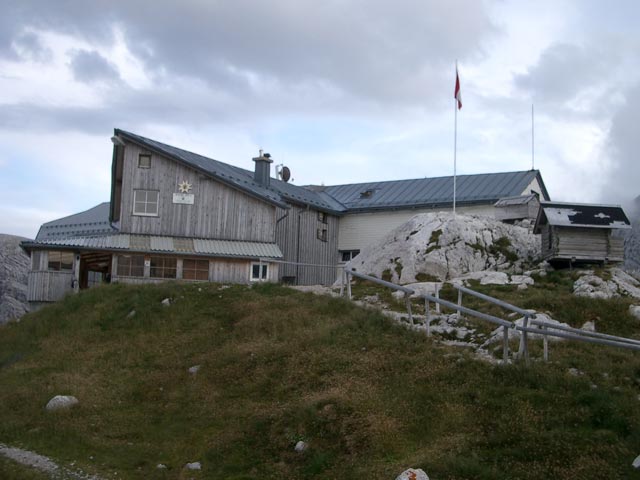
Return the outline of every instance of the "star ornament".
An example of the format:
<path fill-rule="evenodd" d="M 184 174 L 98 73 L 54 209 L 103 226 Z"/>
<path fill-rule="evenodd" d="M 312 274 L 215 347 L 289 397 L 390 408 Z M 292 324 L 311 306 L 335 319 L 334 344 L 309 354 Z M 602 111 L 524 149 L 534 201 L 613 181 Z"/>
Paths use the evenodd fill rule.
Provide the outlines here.
<path fill-rule="evenodd" d="M 178 184 L 178 188 L 180 193 L 189 193 L 189 192 L 192 188 L 192 184 L 189 183 L 185 180 Z"/>

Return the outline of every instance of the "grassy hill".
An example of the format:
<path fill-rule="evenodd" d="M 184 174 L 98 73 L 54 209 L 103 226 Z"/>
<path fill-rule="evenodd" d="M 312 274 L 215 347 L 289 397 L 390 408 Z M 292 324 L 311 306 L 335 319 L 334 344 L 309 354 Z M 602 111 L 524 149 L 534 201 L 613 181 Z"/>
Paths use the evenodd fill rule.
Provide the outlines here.
<path fill-rule="evenodd" d="M 115 285 L 94 288 L 0 328 L 0 443 L 30 449 L 104 478 L 321 479 L 392 479 L 407 467 L 423 468 L 432 479 L 539 479 L 640 478 L 630 464 L 640 452 L 640 356 L 636 353 L 603 347 L 564 342 L 551 348 L 553 362 L 500 366 L 476 360 L 465 350 L 447 347 L 389 322 L 377 313 L 357 307 L 343 300 L 304 294 L 277 285 L 237 286 L 165 284 L 134 287 Z M 592 311 L 611 334 L 640 335 L 640 326 L 626 312 L 629 301 L 574 300 L 586 316 Z M 77 396 L 80 406 L 57 413 L 44 412 L 45 403 L 57 393 Z M 554 289 L 543 285 L 536 294 L 547 308 L 562 308 L 562 301 L 553 296 Z M 186 472 L 185 463 L 201 461 L 203 470 Z M 302 454 L 293 450 L 299 439 L 310 445 Z M 12 470 L 6 461 L 0 461 L 0 474 Z M 195 376 L 187 371 L 193 365 L 202 365 Z M 160 304 L 167 296 L 174 301 L 168 308 Z M 583 375 L 570 375 L 569 367 L 579 368 Z"/>

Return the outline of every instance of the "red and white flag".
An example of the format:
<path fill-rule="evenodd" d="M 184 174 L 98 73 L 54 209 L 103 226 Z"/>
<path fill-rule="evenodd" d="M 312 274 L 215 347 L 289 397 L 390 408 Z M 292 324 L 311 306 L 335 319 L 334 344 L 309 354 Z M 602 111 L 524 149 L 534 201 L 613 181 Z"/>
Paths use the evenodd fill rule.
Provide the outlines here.
<path fill-rule="evenodd" d="M 454 97 L 457 101 L 458 109 L 462 108 L 460 85 L 459 77 L 457 67 L 456 68 L 456 79 L 455 86 Z"/>

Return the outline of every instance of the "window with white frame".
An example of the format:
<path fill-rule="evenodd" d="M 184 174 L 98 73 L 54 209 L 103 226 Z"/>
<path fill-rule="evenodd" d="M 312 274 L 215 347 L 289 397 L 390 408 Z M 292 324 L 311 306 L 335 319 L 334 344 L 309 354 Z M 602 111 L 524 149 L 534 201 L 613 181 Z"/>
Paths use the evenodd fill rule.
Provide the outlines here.
<path fill-rule="evenodd" d="M 150 168 L 151 166 L 151 154 L 145 153 L 141 153 L 138 157 L 138 168 Z"/>
<path fill-rule="evenodd" d="M 144 277 L 144 255 L 117 255 L 117 275 L 125 277 Z"/>
<path fill-rule="evenodd" d="M 134 190 L 134 200 L 133 213 L 134 215 L 149 216 L 158 216 L 158 208 L 159 192 L 152 190 Z"/>
<path fill-rule="evenodd" d="M 251 263 L 251 281 L 262 281 L 267 280 L 268 276 L 268 264 L 260 263 Z"/>
<path fill-rule="evenodd" d="M 183 259 L 183 274 L 182 278 L 186 280 L 208 280 L 209 276 L 209 260 L 189 259 Z"/>
<path fill-rule="evenodd" d="M 344 251 L 340 251 L 342 262 L 348 262 L 350 261 L 357 256 L 360 252 L 360 250 L 342 250 Z"/>
<path fill-rule="evenodd" d="M 153 255 L 150 259 L 150 277 L 155 278 L 159 278 L 176 279 L 177 263 L 176 258 L 166 257 L 153 257 Z"/>
<path fill-rule="evenodd" d="M 73 267 L 73 252 L 49 251 L 48 254 L 48 271 L 72 271 Z"/>

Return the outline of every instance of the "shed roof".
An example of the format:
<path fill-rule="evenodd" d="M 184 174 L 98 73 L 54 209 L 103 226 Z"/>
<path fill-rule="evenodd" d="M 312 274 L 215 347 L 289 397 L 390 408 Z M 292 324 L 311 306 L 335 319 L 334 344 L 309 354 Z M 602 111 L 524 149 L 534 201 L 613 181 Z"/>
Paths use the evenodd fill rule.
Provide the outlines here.
<path fill-rule="evenodd" d="M 109 221 L 109 202 L 104 202 L 85 211 L 45 223 L 40 228 L 35 240 L 49 240 L 72 237 L 83 236 L 85 237 L 115 233 L 116 229 L 112 227 Z"/>
<path fill-rule="evenodd" d="M 631 228 L 630 222 L 621 206 L 615 205 L 582 204 L 572 203 L 548 202 L 541 202 L 540 208 L 536 222 L 534 232 L 539 234 L 541 225 L 548 224 L 554 226 L 571 227 L 617 229 L 626 229 Z"/>
<path fill-rule="evenodd" d="M 22 247 L 28 251 L 35 248 L 122 251 L 153 253 L 171 253 L 185 255 L 245 258 L 264 258 L 281 259 L 283 255 L 276 243 L 221 240 L 197 239 L 178 237 L 136 235 L 120 233 L 100 236 L 84 237 L 73 237 L 57 239 L 46 239 L 21 242 Z"/>

